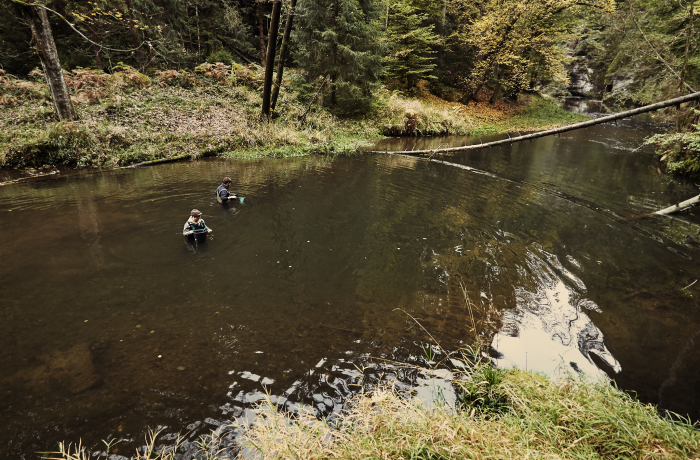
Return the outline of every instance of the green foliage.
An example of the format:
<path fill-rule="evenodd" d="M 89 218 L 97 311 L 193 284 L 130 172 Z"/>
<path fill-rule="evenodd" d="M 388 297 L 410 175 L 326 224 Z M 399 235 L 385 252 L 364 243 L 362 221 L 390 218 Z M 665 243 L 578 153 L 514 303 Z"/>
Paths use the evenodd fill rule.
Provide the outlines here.
<path fill-rule="evenodd" d="M 495 85 L 495 94 L 503 89 L 506 95 L 516 95 L 523 90 L 530 90 L 535 82 L 565 81 L 567 57 L 562 46 L 569 38 L 574 23 L 571 13 L 582 7 L 574 0 L 534 0 L 527 2 L 512 0 L 488 0 L 475 4 L 470 0 L 458 0 L 453 7 L 461 22 L 457 33 L 474 54 L 478 57 L 465 82 L 467 91 L 465 103 L 474 98 L 485 84 Z M 613 0 L 606 0 L 592 4 L 598 7 L 611 11 L 615 8 Z"/>
<path fill-rule="evenodd" d="M 295 57 L 298 67 L 304 71 L 304 81 L 301 89 L 308 94 L 314 94 L 322 84 L 323 102 L 335 110 L 349 114 L 368 109 L 372 96 L 372 89 L 377 86 L 378 79 L 383 70 L 380 59 L 381 45 L 378 19 L 380 3 L 369 0 L 300 0 L 297 5 L 297 20 L 293 38 L 298 48 Z"/>
<path fill-rule="evenodd" d="M 255 13 L 257 4 L 255 0 L 242 0 L 238 2 L 215 0 L 198 0 L 190 3 L 177 0 L 129 0 L 125 1 L 101 0 L 90 2 L 83 0 L 70 0 L 61 4 L 60 12 L 86 37 L 105 47 L 99 48 L 90 44 L 77 34 L 59 17 L 49 13 L 49 18 L 63 68 L 109 66 L 110 62 L 122 61 L 142 71 L 152 68 L 191 68 L 203 62 L 208 55 L 223 50 L 232 54 L 246 56 L 251 60 L 257 60 L 257 49 L 252 25 L 257 23 Z M 22 15 L 12 1 L 3 2 L 3 11 L 9 13 L 0 15 L 0 67 L 18 75 L 25 75 L 40 62 L 31 48 L 31 31 L 20 22 Z M 269 9 L 267 2 L 264 8 Z"/>
<path fill-rule="evenodd" d="M 389 44 L 390 53 L 383 60 L 387 70 L 387 75 L 391 78 L 404 82 L 403 86 L 411 90 L 418 79 L 435 79 L 433 71 L 437 65 L 433 46 L 439 43 L 439 38 L 435 33 L 433 24 L 424 25 L 428 22 L 428 14 L 418 12 L 416 8 L 405 0 L 390 0 L 387 7 L 388 15 L 386 19 L 386 38 Z"/>
<path fill-rule="evenodd" d="M 19 26 L 18 21 L 22 16 L 17 6 L 12 2 L 5 1 L 0 4 L 0 68 L 10 73 L 17 75 L 26 75 L 33 69 L 41 65 L 38 57 L 28 46 L 32 39 L 31 31 L 28 26 L 24 27 Z"/>
<path fill-rule="evenodd" d="M 478 367 L 476 371 L 470 375 L 470 379 L 460 385 L 460 391 L 458 397 L 460 409 L 464 411 L 478 411 L 480 415 L 487 416 L 502 414 L 509 410 L 507 395 L 502 390 L 499 386 L 504 381 L 504 376 L 503 372 L 495 369 L 489 365 L 483 365 Z"/>
<path fill-rule="evenodd" d="M 631 0 L 618 3 L 615 13 L 592 12 L 582 20 L 575 43 L 575 59 L 580 65 L 595 69 L 599 86 L 608 85 L 608 91 L 603 95 L 605 100 L 614 104 L 622 102 L 631 105 L 642 105 L 678 96 L 681 77 L 695 90 L 700 89 L 700 7 L 697 0 L 691 2 L 669 2 L 657 0 Z M 688 60 L 686 65 L 686 46 L 688 50 Z M 691 29 L 691 17 L 694 24 Z"/>
<path fill-rule="evenodd" d="M 668 168 L 669 172 L 699 176 L 700 174 L 700 110 L 692 109 L 692 116 L 689 129 L 679 132 L 664 134 L 657 134 L 645 140 L 645 144 L 653 144 L 657 146 L 657 153 L 662 157 L 662 161 L 667 160 Z"/>
<path fill-rule="evenodd" d="M 233 56 L 227 51 L 223 50 L 219 50 L 212 53 L 207 57 L 206 62 L 210 64 L 213 64 L 217 62 L 220 62 L 228 66 L 230 66 L 235 62 Z"/>

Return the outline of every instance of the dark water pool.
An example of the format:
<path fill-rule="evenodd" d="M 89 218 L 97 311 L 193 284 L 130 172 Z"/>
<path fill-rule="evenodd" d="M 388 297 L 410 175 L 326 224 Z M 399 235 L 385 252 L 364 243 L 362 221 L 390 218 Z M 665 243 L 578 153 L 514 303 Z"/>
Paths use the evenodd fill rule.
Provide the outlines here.
<path fill-rule="evenodd" d="M 268 391 L 286 406 L 313 405 L 319 414 L 331 413 L 354 391 L 363 366 L 374 358 L 423 363 L 430 337 L 405 314 L 413 314 L 447 351 L 481 340 L 500 366 L 516 365 L 552 374 L 579 371 L 614 378 L 618 385 L 661 407 L 700 418 L 700 336 L 699 282 L 683 290 L 700 277 L 699 226 L 693 211 L 675 218 L 632 218 L 697 194 L 695 184 L 663 175 L 649 148 L 639 146 L 653 126 L 637 119 L 510 146 L 441 158 L 476 170 L 391 155 L 247 161 L 210 160 L 35 181 L 0 188 L 0 214 L 3 218 L 0 321 L 0 458 L 37 458 L 61 440 L 79 441 L 99 451 L 99 441 L 111 435 L 133 440 L 118 454 L 130 454 L 148 427 L 163 427 L 166 435 L 188 430 L 194 437 L 242 414 Z M 200 209 L 213 232 L 209 242 L 193 246 L 184 241 L 180 231 L 192 208 Z M 224 175 L 234 176 L 234 189 L 246 196 L 245 205 L 221 207 L 212 193 Z M 412 140 L 387 140 L 382 148 L 400 149 Z M 410 382 L 410 371 L 398 376 Z"/>

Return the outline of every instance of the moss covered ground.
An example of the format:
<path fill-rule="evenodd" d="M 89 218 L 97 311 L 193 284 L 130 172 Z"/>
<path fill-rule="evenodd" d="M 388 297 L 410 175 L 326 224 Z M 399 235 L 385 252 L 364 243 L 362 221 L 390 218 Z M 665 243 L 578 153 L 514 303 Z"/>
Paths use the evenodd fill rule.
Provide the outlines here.
<path fill-rule="evenodd" d="M 529 130 L 577 121 L 583 118 L 560 109 L 554 101 L 524 95 L 517 103 L 474 102 L 468 106 L 439 99 L 420 86 L 415 97 L 407 97 L 395 92 L 379 90 L 376 95 L 376 103 L 362 115 L 351 118 L 337 116 L 323 107 L 318 100 L 304 99 L 292 91 L 282 89 L 276 115 L 267 123 L 260 120 L 262 72 L 259 67 L 228 67 L 221 64 L 206 64 L 194 71 L 163 71 L 147 77 L 126 66 L 112 74 L 80 69 L 65 74 L 80 120 L 72 122 L 57 122 L 47 89 L 39 72 L 35 72 L 35 80 L 24 80 L 0 73 L 0 167 L 34 168 L 49 165 L 65 165 L 117 167 L 141 162 L 185 156 L 193 158 L 212 155 L 231 157 L 282 157 L 355 151 L 358 146 L 383 136 L 462 134 L 467 135 L 495 134 L 500 132 Z"/>

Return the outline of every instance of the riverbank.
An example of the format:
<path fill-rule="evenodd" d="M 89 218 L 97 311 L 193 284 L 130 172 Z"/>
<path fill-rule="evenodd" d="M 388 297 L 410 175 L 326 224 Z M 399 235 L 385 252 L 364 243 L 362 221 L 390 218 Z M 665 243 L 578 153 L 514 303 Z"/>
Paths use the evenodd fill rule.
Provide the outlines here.
<path fill-rule="evenodd" d="M 381 89 L 376 95 L 376 104 L 370 112 L 355 118 L 338 117 L 318 105 L 318 101 L 301 99 L 298 94 L 282 89 L 277 116 L 268 123 L 260 122 L 262 71 L 260 67 L 249 68 L 204 64 L 194 72 L 162 71 L 150 78 L 126 66 L 112 74 L 80 69 L 65 74 L 80 118 L 77 122 L 57 122 L 41 72 L 34 72 L 35 82 L 0 74 L 0 167 L 36 168 L 47 165 L 66 165 L 114 167 L 186 155 L 190 157 L 217 156 L 246 158 L 257 157 L 286 157 L 350 152 L 371 140 L 385 136 L 461 134 L 478 135 L 538 129 L 582 120 L 586 118 L 560 109 L 554 101 L 526 95 L 516 103 L 499 102 L 492 105 L 484 100 L 468 106 L 441 100 L 420 87 L 415 99 Z"/>
<path fill-rule="evenodd" d="M 332 423 L 318 421 L 310 416 L 302 417 L 300 423 L 288 423 L 285 415 L 272 411 L 270 406 L 258 409 L 265 417 L 246 431 L 242 445 L 266 459 L 327 458 L 420 458 L 429 459 L 496 458 L 503 459 L 548 458 L 696 458 L 700 453 L 700 432 L 692 425 L 660 417 L 653 406 L 641 404 L 608 383 L 587 383 L 572 377 L 571 381 L 555 383 L 543 376 L 519 370 L 495 370 L 487 363 L 456 384 L 460 388 L 458 410 L 449 407 L 430 409 L 390 389 L 385 389 L 360 396 L 353 401 L 348 411 Z"/>
<path fill-rule="evenodd" d="M 269 399 L 257 408 L 255 422 L 219 428 L 193 446 L 180 436 L 174 445 L 158 447 L 157 432 L 146 437 L 145 456 L 162 460 L 203 455 L 212 460 L 233 458 L 292 459 L 306 458 L 375 459 L 395 458 L 428 459 L 496 458 L 501 459 L 544 458 L 618 458 L 691 459 L 700 456 L 700 433 L 694 425 L 661 417 L 653 406 L 642 404 L 606 382 L 587 382 L 572 376 L 566 382 L 553 382 L 541 375 L 519 370 L 494 370 L 489 363 L 476 366 L 473 373 L 463 375 L 454 383 L 458 390 L 457 408 L 445 405 L 427 408 L 425 404 L 413 398 L 411 392 L 399 392 L 389 384 L 355 397 L 345 405 L 346 409 L 329 420 L 319 420 L 311 410 L 293 416 L 279 411 Z M 88 457 L 79 456 L 74 446 L 63 445 L 57 459 L 69 460 Z M 231 436 L 225 435 L 233 429 L 239 429 L 238 444 L 230 444 Z M 118 450 L 119 441 L 112 441 L 103 455 Z"/>

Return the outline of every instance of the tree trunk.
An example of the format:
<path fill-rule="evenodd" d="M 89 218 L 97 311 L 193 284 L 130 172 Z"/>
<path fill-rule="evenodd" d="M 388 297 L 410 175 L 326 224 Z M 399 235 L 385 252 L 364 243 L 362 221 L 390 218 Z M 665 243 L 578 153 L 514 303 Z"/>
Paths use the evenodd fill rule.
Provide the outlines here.
<path fill-rule="evenodd" d="M 440 29 L 439 31 L 441 36 L 445 35 L 446 18 L 447 4 L 447 0 L 444 0 L 441 13 Z"/>
<path fill-rule="evenodd" d="M 104 71 L 102 60 L 100 54 L 100 46 L 94 44 L 99 42 L 99 39 L 94 28 L 91 24 L 89 28 L 90 30 L 91 36 L 93 43 L 92 45 L 95 56 L 96 67 L 101 71 Z"/>
<path fill-rule="evenodd" d="M 26 17 L 30 25 L 37 52 L 40 58 L 57 116 L 62 121 L 72 121 L 78 118 L 74 109 L 69 95 L 60 63 L 47 14 L 43 8 L 36 6 L 24 6 L 23 8 Z"/>
<path fill-rule="evenodd" d="M 257 12 L 259 27 L 260 56 L 261 63 L 264 67 L 266 61 L 265 50 L 264 36 L 263 13 L 263 8 L 262 1 L 258 1 L 257 6 Z"/>
<path fill-rule="evenodd" d="M 192 50 L 194 49 L 193 41 L 192 36 L 190 24 L 189 13 L 189 5 L 187 1 L 188 0 L 185 0 L 185 5 L 186 27 L 186 31 L 188 35 L 189 41 L 189 49 Z M 183 45 L 183 49 L 185 48 Z"/>
<path fill-rule="evenodd" d="M 330 80 L 331 84 L 331 96 L 330 101 L 332 106 L 336 106 L 337 104 L 337 92 L 335 83 L 337 78 L 336 74 L 332 75 Z"/>
<path fill-rule="evenodd" d="M 289 41 L 293 23 L 295 8 L 297 0 L 291 0 L 291 2 L 280 51 L 280 55 L 278 65 L 275 83 L 272 89 L 271 104 L 271 109 L 274 113 L 282 81 L 285 61 L 289 45 Z"/>
<path fill-rule="evenodd" d="M 699 202 L 700 202 L 700 195 L 699 195 L 692 198 L 674 205 L 658 211 L 657 211 L 652 214 L 661 215 L 666 215 L 674 213 L 685 209 Z"/>
<path fill-rule="evenodd" d="M 499 79 L 499 71 L 500 69 L 498 63 L 495 67 L 494 72 L 494 77 L 496 80 L 496 84 L 493 91 L 491 98 L 490 97 L 489 102 L 492 106 L 500 97 L 501 89 L 502 88 Z"/>
<path fill-rule="evenodd" d="M 200 29 L 199 16 L 198 9 L 198 5 L 195 1 L 195 9 L 197 28 L 198 51 L 197 54 L 198 59 L 198 63 L 201 62 L 201 44 Z"/>
<path fill-rule="evenodd" d="M 135 27 L 136 21 L 134 14 L 133 4 L 133 0 L 125 0 L 127 8 L 127 18 L 131 21 L 128 29 L 133 41 L 133 46 L 136 47 L 135 54 L 136 59 L 139 65 L 142 66 L 146 64 L 146 57 L 143 52 L 140 46 L 141 44 L 141 40 Z"/>
<path fill-rule="evenodd" d="M 464 96 L 460 102 L 464 104 L 464 105 L 468 105 L 470 102 L 474 100 L 476 104 L 476 98 L 478 93 L 481 89 L 483 87 L 483 83 L 481 83 L 471 92 L 469 92 Z"/>
<path fill-rule="evenodd" d="M 274 0 L 270 26 L 268 32 L 268 40 L 267 59 L 265 67 L 265 74 L 263 91 L 262 112 L 261 116 L 264 120 L 269 119 L 270 113 L 270 104 L 271 90 L 274 67 L 274 62 L 276 51 L 276 47 L 281 9 L 282 0 Z"/>
<path fill-rule="evenodd" d="M 494 89 L 493 93 L 489 101 L 489 103 L 493 105 L 501 96 L 501 86 L 500 82 L 497 82 Z"/>
<path fill-rule="evenodd" d="M 694 0 L 691 0 L 690 5 L 689 23 L 687 31 L 683 68 L 681 72 L 681 75 L 679 87 L 679 93 L 683 93 L 688 62 L 689 57 L 690 41 L 692 34 L 693 25 L 694 5 Z"/>

